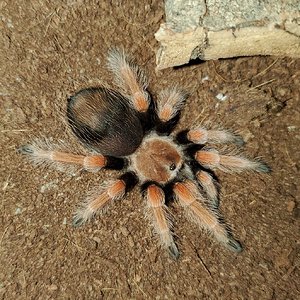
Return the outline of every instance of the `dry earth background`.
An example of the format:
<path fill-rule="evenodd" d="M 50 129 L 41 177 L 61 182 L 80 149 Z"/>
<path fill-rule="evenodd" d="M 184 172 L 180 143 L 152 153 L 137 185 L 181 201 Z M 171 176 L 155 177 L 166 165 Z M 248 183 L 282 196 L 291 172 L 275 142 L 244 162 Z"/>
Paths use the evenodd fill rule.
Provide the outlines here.
<path fill-rule="evenodd" d="M 299 299 L 299 248 L 299 167 L 300 111 L 299 107 L 300 61 L 287 58 L 263 57 L 243 58 L 206 62 L 155 73 L 155 52 L 158 46 L 153 35 L 164 18 L 162 1 L 33 1 L 0 1 L 1 27 L 1 75 L 1 169 L 0 296 L 6 299 Z M 87 191 L 98 185 L 106 176 L 116 176 L 115 172 L 106 172 L 99 174 L 77 173 L 73 176 L 49 169 L 35 168 L 15 152 L 17 147 L 39 136 L 53 137 L 54 141 L 65 137 L 73 146 L 73 140 L 66 135 L 57 106 L 65 106 L 66 98 L 79 89 L 111 81 L 111 76 L 105 68 L 105 56 L 110 46 L 123 46 L 147 70 L 150 77 L 150 91 L 155 95 L 162 89 L 175 82 L 189 90 L 191 95 L 184 110 L 180 129 L 200 119 L 238 130 L 247 141 L 245 148 L 247 155 L 263 157 L 274 169 L 270 175 L 245 174 L 233 175 L 218 173 L 222 186 L 221 211 L 244 246 L 244 252 L 238 255 L 231 253 L 187 220 L 179 207 L 172 205 L 181 256 L 178 261 L 173 261 L 160 248 L 144 217 L 144 202 L 136 188 L 125 200 L 118 202 L 105 214 L 82 228 L 75 229 L 70 225 L 72 213 Z M 221 102 L 216 99 L 218 92 L 227 95 L 226 101 Z"/>

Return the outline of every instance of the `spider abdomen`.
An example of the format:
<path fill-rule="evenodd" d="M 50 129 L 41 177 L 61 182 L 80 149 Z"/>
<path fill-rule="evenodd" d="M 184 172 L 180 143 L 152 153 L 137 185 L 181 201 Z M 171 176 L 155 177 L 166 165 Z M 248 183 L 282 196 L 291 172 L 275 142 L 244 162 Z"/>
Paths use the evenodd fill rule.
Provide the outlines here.
<path fill-rule="evenodd" d="M 90 88 L 81 90 L 68 99 L 67 110 L 67 118 L 72 130 L 79 140 L 96 151 L 106 155 L 119 157 L 129 155 L 135 151 L 141 143 L 143 136 L 143 129 L 139 119 L 138 115 L 134 109 L 130 107 L 129 102 L 122 94 L 116 91 L 102 87 Z"/>

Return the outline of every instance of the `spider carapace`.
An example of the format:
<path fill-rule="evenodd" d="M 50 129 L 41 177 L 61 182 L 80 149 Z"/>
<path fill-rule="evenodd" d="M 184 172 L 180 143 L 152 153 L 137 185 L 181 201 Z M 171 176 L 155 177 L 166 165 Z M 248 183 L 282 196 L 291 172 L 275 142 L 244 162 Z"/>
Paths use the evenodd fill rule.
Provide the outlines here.
<path fill-rule="evenodd" d="M 67 100 L 67 119 L 71 129 L 76 136 L 86 147 L 90 154 L 80 155 L 64 151 L 49 143 L 38 142 L 22 146 L 20 151 L 39 164 L 47 163 L 56 166 L 72 164 L 88 171 L 98 172 L 102 168 L 124 170 L 119 179 L 105 181 L 92 196 L 88 197 L 77 210 L 73 219 L 74 226 L 78 226 L 90 220 L 97 212 L 102 211 L 112 201 L 123 198 L 136 184 L 140 185 L 146 204 L 146 214 L 159 237 L 162 246 L 167 249 L 173 258 L 179 258 L 179 251 L 174 241 L 172 225 L 166 199 L 174 199 L 185 211 L 191 220 L 210 231 L 221 243 L 234 252 L 239 252 L 243 249 L 240 244 L 233 236 L 229 228 L 224 222 L 218 210 L 219 198 L 218 192 L 219 188 L 214 170 L 218 169 L 229 172 L 239 172 L 245 170 L 269 172 L 268 166 L 261 161 L 248 159 L 241 155 L 227 155 L 216 150 L 212 145 L 230 143 L 240 146 L 243 142 L 240 136 L 225 130 L 210 129 L 199 126 L 172 133 L 180 117 L 180 113 L 188 94 L 176 86 L 161 92 L 156 102 L 147 91 L 148 80 L 145 74 L 137 64 L 121 50 L 113 49 L 108 54 L 108 67 L 113 73 L 118 91 L 105 87 L 99 87 L 83 89 Z"/>

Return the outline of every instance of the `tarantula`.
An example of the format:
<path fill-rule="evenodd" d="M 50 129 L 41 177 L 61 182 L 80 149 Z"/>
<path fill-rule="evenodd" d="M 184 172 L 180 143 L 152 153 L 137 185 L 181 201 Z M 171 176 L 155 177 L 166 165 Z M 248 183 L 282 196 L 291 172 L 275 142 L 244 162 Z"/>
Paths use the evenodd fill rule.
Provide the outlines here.
<path fill-rule="evenodd" d="M 252 161 L 242 156 L 225 155 L 205 145 L 228 143 L 240 145 L 244 142 L 239 135 L 224 130 L 209 130 L 199 126 L 181 131 L 176 134 L 171 134 L 180 118 L 180 112 L 188 95 L 185 91 L 175 87 L 164 90 L 155 102 L 147 90 L 149 80 L 141 69 L 123 50 L 113 49 L 108 54 L 108 66 L 114 75 L 119 91 L 104 87 L 84 88 L 68 99 L 66 115 L 70 128 L 78 139 L 92 152 L 87 155 L 80 155 L 64 152 L 48 144 L 42 145 L 34 143 L 22 146 L 20 152 L 29 156 L 35 163 L 52 163 L 57 165 L 72 164 L 78 165 L 85 170 L 95 172 L 104 169 L 124 170 L 123 174 L 117 179 L 101 185 L 96 195 L 87 198 L 74 214 L 73 225 L 78 226 L 91 219 L 97 211 L 101 211 L 112 201 L 122 198 L 138 183 L 146 200 L 147 213 L 163 247 L 167 249 L 173 259 L 179 258 L 179 251 L 174 241 L 170 216 L 166 205 L 169 199 L 175 198 L 188 214 L 192 220 L 209 230 L 218 240 L 234 252 L 241 252 L 242 245 L 234 238 L 227 225 L 223 222 L 218 209 L 218 183 L 213 170 L 218 169 L 229 172 L 239 172 L 243 170 L 252 170 L 260 172 L 269 172 L 268 166 L 259 160 Z"/>

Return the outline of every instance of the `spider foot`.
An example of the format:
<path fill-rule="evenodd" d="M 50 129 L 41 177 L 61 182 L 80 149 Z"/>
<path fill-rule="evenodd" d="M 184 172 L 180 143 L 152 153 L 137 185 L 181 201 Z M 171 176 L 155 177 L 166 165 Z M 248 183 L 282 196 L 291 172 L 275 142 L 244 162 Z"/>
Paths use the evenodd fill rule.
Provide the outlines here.
<path fill-rule="evenodd" d="M 172 243 L 168 248 L 169 253 L 172 259 L 177 260 L 179 258 L 180 254 L 176 245 L 174 244 L 176 243 Z"/>
<path fill-rule="evenodd" d="M 240 253 L 241 251 L 242 253 L 243 248 L 239 241 L 235 240 L 234 238 L 230 236 L 228 239 L 226 244 L 227 248 L 234 252 Z"/>
<path fill-rule="evenodd" d="M 77 215 L 76 214 L 73 218 L 72 223 L 73 227 L 78 227 L 82 226 L 85 222 L 83 218 Z"/>

